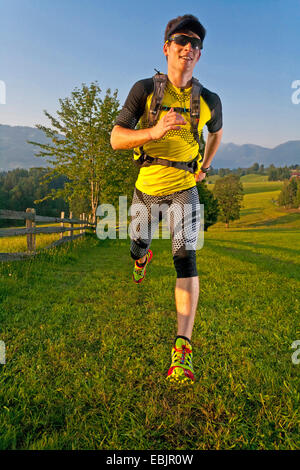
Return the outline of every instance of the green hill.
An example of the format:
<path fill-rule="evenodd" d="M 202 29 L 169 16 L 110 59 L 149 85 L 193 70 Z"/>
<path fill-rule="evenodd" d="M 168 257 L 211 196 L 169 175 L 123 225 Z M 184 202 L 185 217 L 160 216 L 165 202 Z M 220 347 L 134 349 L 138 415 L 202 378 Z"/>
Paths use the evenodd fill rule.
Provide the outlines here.
<path fill-rule="evenodd" d="M 296 210 L 286 210 L 276 204 L 283 182 L 266 182 L 243 182 L 244 193 L 243 206 L 240 219 L 230 223 L 230 228 L 247 229 L 255 228 L 262 229 L 267 227 L 282 228 L 300 228 L 300 212 Z M 218 223 L 210 227 L 208 231 L 220 230 L 224 230 L 225 224 L 218 221 Z M 208 185 L 209 190 L 213 190 L 213 185 Z"/>
<path fill-rule="evenodd" d="M 245 175 L 240 178 L 242 183 L 250 183 L 248 182 L 257 183 L 264 182 L 268 181 L 268 177 L 267 175 L 251 174 L 247 174 L 249 175 Z"/>

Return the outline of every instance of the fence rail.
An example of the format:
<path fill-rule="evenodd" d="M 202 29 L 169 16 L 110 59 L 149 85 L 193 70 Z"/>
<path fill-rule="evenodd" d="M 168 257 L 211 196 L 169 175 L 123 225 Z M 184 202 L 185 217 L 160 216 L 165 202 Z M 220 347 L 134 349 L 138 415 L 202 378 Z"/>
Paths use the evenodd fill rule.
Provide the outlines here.
<path fill-rule="evenodd" d="M 35 209 L 30 209 L 26 209 L 27 212 L 0 209 L 0 219 L 8 219 L 23 220 L 21 219 L 33 220 L 37 222 L 51 222 L 56 223 L 61 222 L 82 224 L 83 222 L 90 223 L 88 220 L 83 220 L 76 218 L 71 217 L 72 213 L 70 211 L 70 218 L 60 217 L 59 219 L 58 217 L 40 216 L 35 213 Z M 64 212 L 60 213 L 64 215 Z M 82 215 L 85 216 L 84 212 Z M 90 225 L 95 225 L 94 223 Z"/>
<path fill-rule="evenodd" d="M 85 235 L 86 228 L 95 230 L 96 224 L 89 221 L 84 213 L 80 214 L 80 218 L 73 218 L 72 211 L 67 219 L 64 212 L 61 212 L 61 217 L 56 217 L 40 216 L 36 214 L 35 209 L 27 208 L 25 212 L 0 209 L 0 219 L 26 220 L 26 228 L 16 228 L 0 229 L 0 237 L 11 237 L 15 236 L 26 235 L 27 239 L 27 252 L 11 253 L 0 253 L 0 261 L 6 261 L 24 259 L 33 256 L 39 252 L 47 249 L 55 247 L 63 243 L 71 241 Z M 36 251 L 36 234 L 43 234 L 41 233 L 47 234 L 56 233 L 60 233 L 60 239 L 55 241 L 41 250 Z M 60 223 L 60 226 L 50 227 L 37 227 L 36 222 L 43 223 Z M 75 231 L 80 231 L 80 234 L 74 234 Z M 64 232 L 68 232 L 68 236 L 64 236 Z M 68 227 L 64 225 L 68 223 Z"/>
<path fill-rule="evenodd" d="M 90 228 L 89 225 L 85 225 L 78 228 L 74 227 L 73 228 L 69 227 L 38 227 L 14 229 L 0 229 L 0 237 L 7 237 L 24 235 L 29 234 L 38 234 L 43 233 L 47 234 L 54 233 L 58 233 L 68 231 L 73 231 L 85 229 Z"/>

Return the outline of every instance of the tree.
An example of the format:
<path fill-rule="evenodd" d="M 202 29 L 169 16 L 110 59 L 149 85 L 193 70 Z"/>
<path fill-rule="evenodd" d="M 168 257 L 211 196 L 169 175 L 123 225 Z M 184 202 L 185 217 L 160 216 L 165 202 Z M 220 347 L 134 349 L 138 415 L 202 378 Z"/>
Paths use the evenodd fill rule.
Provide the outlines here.
<path fill-rule="evenodd" d="M 234 175 L 228 175 L 224 177 L 217 180 L 215 184 L 213 192 L 218 201 L 219 209 L 219 218 L 221 221 L 226 223 L 226 228 L 230 227 L 229 226 L 229 221 L 236 220 L 240 218 L 240 212 L 241 204 L 243 197 L 243 187 L 238 176 Z"/>
<path fill-rule="evenodd" d="M 267 171 L 268 177 L 268 181 L 276 181 L 277 179 L 277 171 L 274 165 L 275 164 L 271 164 L 268 169 Z"/>
<path fill-rule="evenodd" d="M 51 122 L 51 127 L 37 125 L 36 127 L 44 132 L 47 137 L 51 139 L 51 143 L 45 144 L 29 141 L 29 143 L 39 147 L 40 151 L 35 155 L 39 157 L 48 157 L 47 161 L 52 167 L 48 167 L 45 180 L 50 181 L 59 175 L 64 175 L 67 179 L 62 189 L 53 188 L 49 194 L 42 199 L 63 197 L 72 206 L 78 207 L 78 198 L 89 202 L 89 207 L 94 223 L 96 218 L 96 211 L 99 204 L 100 194 L 105 191 L 112 178 L 118 175 L 117 167 L 120 162 L 120 153 L 113 150 L 110 144 L 110 134 L 119 110 L 119 103 L 116 90 L 112 95 L 109 88 L 102 100 L 100 96 L 101 90 L 95 81 L 88 86 L 83 83 L 81 89 L 77 88 L 71 93 L 71 97 L 59 100 L 60 108 L 57 112 L 58 118 L 53 117 L 44 109 L 44 113 Z"/>
<path fill-rule="evenodd" d="M 257 162 L 253 164 L 249 169 L 249 173 L 257 173 L 259 170 L 259 165 Z"/>
<path fill-rule="evenodd" d="M 38 199 L 41 200 L 50 192 L 52 188 L 61 188 L 65 185 L 66 177 L 58 177 L 49 183 L 44 183 L 43 180 L 46 174 L 47 170 L 43 168 L 31 168 L 30 170 L 22 169 L 11 170 L 0 174 L 0 208 L 21 211 L 25 211 L 27 207 L 35 208 L 38 215 L 45 215 L 58 217 L 61 211 L 67 211 L 68 207 L 65 201 L 60 198 L 53 200 L 49 199 L 39 203 L 38 205 L 34 202 Z M 11 219 L 6 220 L 0 219 L 0 226 L 19 225 L 24 224 L 24 221 Z"/>
<path fill-rule="evenodd" d="M 290 169 L 285 165 L 285 167 L 279 169 L 281 170 L 280 173 L 280 178 L 279 178 L 280 180 L 289 179 L 291 175 Z"/>
<path fill-rule="evenodd" d="M 271 181 L 275 181 L 289 179 L 291 175 L 290 169 L 286 166 L 285 167 L 281 167 L 275 168 L 275 166 L 273 164 L 269 166 L 268 173 L 268 180 Z"/>
<path fill-rule="evenodd" d="M 299 209 L 300 209 L 300 180 L 297 180 L 297 191 L 295 201 L 295 207 Z"/>
<path fill-rule="evenodd" d="M 200 203 L 204 205 L 204 230 L 207 231 L 208 227 L 212 225 L 217 222 L 218 214 L 219 213 L 218 202 L 211 191 L 207 187 L 205 181 L 201 181 L 203 182 L 197 183 L 197 187 L 199 196 Z"/>
<path fill-rule="evenodd" d="M 289 181 L 285 181 L 282 189 L 279 195 L 278 200 L 278 204 L 287 208 L 295 208 L 299 207 L 299 191 L 300 183 L 297 183 L 296 178 L 293 178 Z"/>
<path fill-rule="evenodd" d="M 289 194 L 288 181 L 285 181 L 281 191 L 278 197 L 278 202 L 279 206 L 283 206 L 287 207 L 289 203 Z"/>

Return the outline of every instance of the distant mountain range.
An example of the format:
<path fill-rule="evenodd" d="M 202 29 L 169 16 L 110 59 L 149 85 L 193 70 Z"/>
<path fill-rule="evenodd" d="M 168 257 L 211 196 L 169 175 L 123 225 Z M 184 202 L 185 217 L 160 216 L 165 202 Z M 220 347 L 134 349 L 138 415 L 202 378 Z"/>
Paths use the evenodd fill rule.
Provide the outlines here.
<path fill-rule="evenodd" d="M 300 164 L 300 140 L 295 141 L 288 141 L 273 148 L 272 149 L 252 144 L 237 145 L 233 143 L 221 144 L 213 161 L 213 168 L 228 168 L 232 169 L 240 167 L 243 168 L 247 168 L 256 163 L 262 164 L 266 167 L 273 163 L 276 166 L 288 166 L 296 164 Z"/>
<path fill-rule="evenodd" d="M 45 144 L 49 142 L 49 141 L 41 130 L 35 128 L 22 126 L 17 126 L 1 125 L 0 123 L 0 171 L 5 171 L 17 168 L 21 168 L 28 169 L 32 167 L 43 167 L 48 166 L 43 157 L 35 157 L 34 154 L 38 152 L 39 148 L 27 143 L 27 140 L 30 140 Z"/>
<path fill-rule="evenodd" d="M 247 168 L 256 162 L 262 164 L 266 167 L 273 163 L 276 166 L 287 166 L 295 164 L 300 164 L 300 140 L 295 141 L 289 141 L 277 146 L 272 149 L 256 145 L 249 144 L 239 145 L 231 143 L 222 143 L 213 161 L 213 168 L 228 168 L 232 169 L 240 167 Z M 17 168 L 44 167 L 48 165 L 43 158 L 33 156 L 39 148 L 25 142 L 29 140 L 35 141 L 46 144 L 48 140 L 42 131 L 33 127 L 0 125 L 0 171 L 5 171 Z"/>

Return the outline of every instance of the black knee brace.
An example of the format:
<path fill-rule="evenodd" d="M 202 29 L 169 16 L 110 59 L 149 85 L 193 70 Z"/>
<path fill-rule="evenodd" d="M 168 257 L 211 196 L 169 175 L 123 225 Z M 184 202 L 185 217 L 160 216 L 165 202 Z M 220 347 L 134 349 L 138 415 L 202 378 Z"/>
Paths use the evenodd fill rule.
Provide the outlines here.
<path fill-rule="evenodd" d="M 177 274 L 177 278 L 184 278 L 198 276 L 196 261 L 196 250 L 186 250 L 185 247 L 180 248 L 173 257 L 174 264 Z"/>

